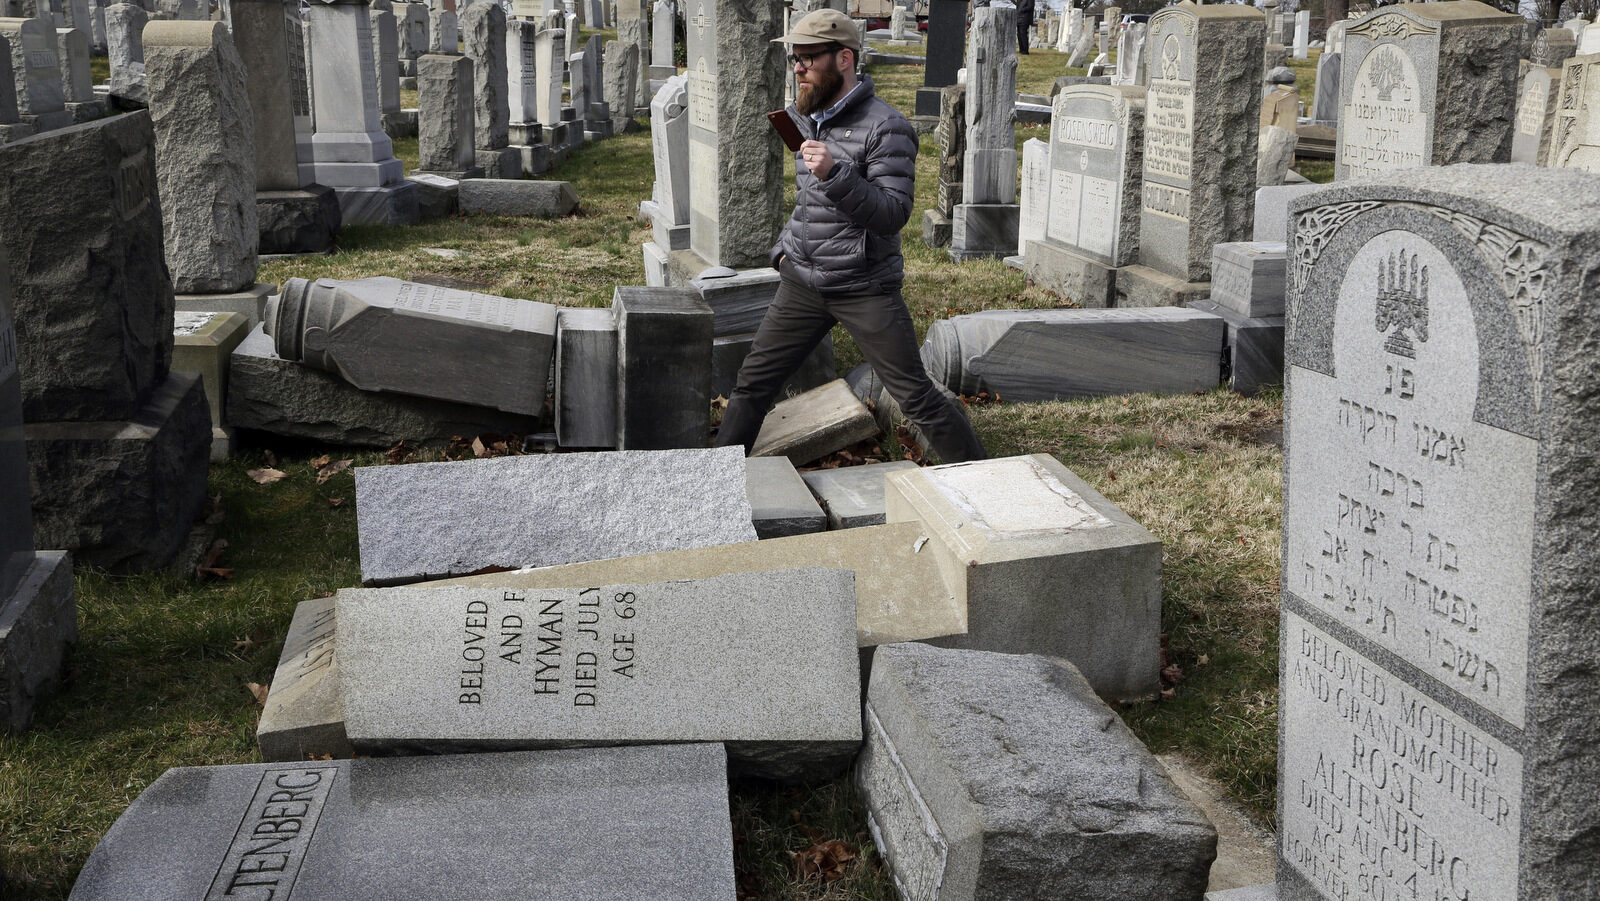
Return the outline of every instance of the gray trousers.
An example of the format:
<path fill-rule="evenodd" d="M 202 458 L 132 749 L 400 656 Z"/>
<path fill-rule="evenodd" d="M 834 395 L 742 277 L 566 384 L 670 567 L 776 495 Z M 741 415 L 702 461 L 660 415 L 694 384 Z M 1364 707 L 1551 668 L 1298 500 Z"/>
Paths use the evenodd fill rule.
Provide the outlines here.
<path fill-rule="evenodd" d="M 763 421 L 783 385 L 837 321 L 847 329 L 882 382 L 908 418 L 921 429 L 940 458 L 948 463 L 987 458 L 986 452 L 963 412 L 933 384 L 925 371 L 917 346 L 912 320 L 898 290 L 886 293 L 827 297 L 783 277 L 741 367 L 714 445 L 753 447 Z"/>

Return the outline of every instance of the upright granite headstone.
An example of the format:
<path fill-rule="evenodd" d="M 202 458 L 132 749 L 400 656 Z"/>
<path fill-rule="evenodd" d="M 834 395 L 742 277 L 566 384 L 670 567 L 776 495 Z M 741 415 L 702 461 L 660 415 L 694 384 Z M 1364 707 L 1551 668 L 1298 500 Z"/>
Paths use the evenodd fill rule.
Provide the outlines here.
<path fill-rule="evenodd" d="M 1110 307 L 1115 301 L 1115 269 L 1133 263 L 1138 252 L 1145 101 L 1145 88 L 1104 85 L 1074 85 L 1064 88 L 1055 98 L 1051 123 L 1050 200 L 1044 237 L 1029 243 L 1025 251 L 1025 270 L 1039 284 L 1062 293 L 1086 307 Z"/>
<path fill-rule="evenodd" d="M 649 61 L 649 79 L 654 80 L 672 77 L 678 74 L 674 59 L 674 43 L 676 24 L 679 18 L 674 0 L 655 0 L 651 10 L 651 49 Z"/>
<path fill-rule="evenodd" d="M 362 390 L 387 391 L 500 409 L 537 417 L 543 407 L 553 351 L 557 309 L 553 305 L 434 286 L 386 277 L 376 277 L 352 281 L 288 279 L 279 295 L 269 298 L 264 321 L 281 357 L 337 373 Z"/>
<path fill-rule="evenodd" d="M 613 41 L 606 43 L 603 61 L 604 94 L 609 104 L 614 122 L 625 122 L 632 119 L 634 112 L 634 99 L 637 89 L 638 65 L 638 48 L 636 44 Z"/>
<path fill-rule="evenodd" d="M 1120 33 L 1116 73 L 1113 77 L 1112 84 L 1135 86 L 1143 86 L 1147 84 L 1147 73 L 1145 59 L 1147 35 L 1147 24 L 1136 22 L 1130 24 Z"/>
<path fill-rule="evenodd" d="M 90 48 L 87 32 L 72 28 L 56 30 L 56 48 L 63 81 L 63 97 L 67 104 L 91 103 L 96 99 L 93 90 L 90 57 Z"/>
<path fill-rule="evenodd" d="M 835 774 L 854 758 L 861 736 L 854 574 L 845 571 L 810 568 L 734 574 L 709 579 L 538 590 L 421 587 L 342 590 L 336 605 L 340 642 L 340 689 L 347 733 L 357 752 L 560 747 L 712 740 L 726 744 L 734 770 L 775 779 Z"/>
<path fill-rule="evenodd" d="M 646 106 L 650 95 L 648 84 L 652 49 L 649 31 L 650 0 L 619 0 L 616 4 L 616 24 L 618 41 L 625 45 L 632 44 L 635 48 L 632 84 L 635 90 L 627 97 L 607 95 L 614 109 L 625 101 L 629 110 Z M 612 55 L 608 49 L 607 58 Z"/>
<path fill-rule="evenodd" d="M 1118 305 L 1155 305 L 1183 299 L 1190 291 L 1187 285 L 1208 280 L 1213 244 L 1246 239 L 1253 214 L 1257 147 L 1258 81 L 1264 20 L 1260 10 L 1236 5 L 1197 5 L 1188 0 L 1154 14 L 1149 23 L 1149 82 L 1145 111 L 1143 178 L 1138 268 L 1118 275 Z"/>
<path fill-rule="evenodd" d="M 940 93 L 942 88 L 956 83 L 957 72 L 961 68 L 965 45 L 966 21 L 968 3 L 964 0 L 929 0 L 927 12 L 927 31 L 926 60 L 923 87 L 917 90 L 915 112 L 918 116 L 938 116 L 940 112 Z"/>
<path fill-rule="evenodd" d="M 552 23 L 561 20 L 559 14 L 555 14 L 547 25 L 536 34 L 536 59 L 537 93 L 536 98 L 537 120 L 546 128 L 545 141 L 551 144 L 562 144 L 554 130 L 562 120 L 562 97 L 565 33 L 563 28 L 557 27 Z"/>
<path fill-rule="evenodd" d="M 473 61 L 460 54 L 428 53 L 418 58 L 419 145 L 419 170 L 458 178 L 482 172 L 476 165 L 475 136 L 475 112 L 473 92 Z"/>
<path fill-rule="evenodd" d="M 400 112 L 400 73 L 398 24 L 394 12 L 390 9 L 381 9 L 374 5 L 369 11 L 375 81 L 377 90 L 380 119 L 388 131 L 393 120 Z"/>
<path fill-rule="evenodd" d="M 764 116 L 768 111 L 782 108 L 784 46 L 771 42 L 781 34 L 784 6 L 775 0 L 687 0 L 690 233 L 690 248 L 708 264 L 738 269 L 769 266 L 768 253 L 775 242 L 783 220 L 783 146 Z"/>
<path fill-rule="evenodd" d="M 1530 53 L 1529 60 L 1534 66 L 1550 68 L 1560 67 L 1565 61 L 1576 53 L 1577 47 L 1576 35 L 1569 30 L 1562 28 L 1547 28 L 1540 31 L 1534 40 Z"/>
<path fill-rule="evenodd" d="M 110 95 L 142 103 L 146 100 L 144 73 L 144 58 L 142 46 L 142 33 L 149 16 L 143 7 L 134 3 L 114 3 L 105 8 L 104 16 L 110 77 Z"/>
<path fill-rule="evenodd" d="M 72 124 L 72 115 L 66 111 L 61 68 L 56 46 L 56 30 L 50 18 L 43 17 L 28 19 L 0 19 L 0 35 L 8 41 L 19 114 L 23 121 L 34 125 L 37 131 L 44 131 Z"/>
<path fill-rule="evenodd" d="M 1344 69 L 1352 75 L 1341 79 L 1341 111 L 1337 141 L 1335 179 L 1340 180 L 1423 166 L 1471 162 L 1507 162 L 1510 156 L 1517 96 L 1517 66 L 1523 18 L 1473 0 L 1449 0 L 1441 3 L 1408 3 L 1382 7 L 1346 27 Z"/>
<path fill-rule="evenodd" d="M 1572 168 L 1600 173 L 1600 53 L 1569 58 L 1563 65 L 1559 106 L 1555 113 L 1547 163 L 1551 167 Z"/>
<path fill-rule="evenodd" d="M 329 760 L 170 769 L 143 792 L 112 826 L 86 862 L 71 895 L 78 901 L 167 897 L 279 898 L 394 898 L 446 896 L 464 891 L 483 901 L 509 901 L 535 895 L 555 898 L 670 897 L 732 900 L 735 895 L 725 753 L 713 744 L 504 753 L 398 759 Z"/>
<path fill-rule="evenodd" d="M 151 117 L 155 129 L 157 176 L 164 226 L 165 255 L 175 291 L 186 294 L 235 292 L 254 284 L 257 271 L 258 226 L 255 195 L 255 155 L 247 151 L 255 146 L 254 120 L 247 91 L 245 69 L 226 27 L 219 21 L 156 21 L 146 26 L 144 42 Z"/>
<path fill-rule="evenodd" d="M 496 2 L 473 3 L 460 14 L 459 23 L 465 55 L 473 61 L 474 111 L 474 142 L 477 164 L 492 178 L 515 178 L 521 175 L 520 152 L 509 150 L 509 110 L 506 53 L 506 21 L 504 9 Z"/>
<path fill-rule="evenodd" d="M 1516 110 L 1516 128 L 1513 136 L 1510 161 L 1543 166 L 1549 157 L 1562 82 L 1562 69 L 1534 65 L 1529 67 L 1523 77 Z"/>
<path fill-rule="evenodd" d="M 245 68 L 249 104 L 253 115 L 255 155 L 255 181 L 257 190 L 297 190 L 303 186 L 299 171 L 294 122 L 296 107 L 305 105 L 304 98 L 295 99 L 287 34 L 284 24 L 286 5 L 282 0 L 231 0 L 231 26 L 235 44 Z M 298 56 L 300 48 L 292 48 Z"/>
<path fill-rule="evenodd" d="M 1311 113 L 1312 125 L 1337 127 L 1338 123 L 1340 88 L 1342 77 L 1342 54 L 1335 52 L 1324 51 L 1318 58 L 1314 87 L 1313 105 Z"/>
<path fill-rule="evenodd" d="M 416 60 L 423 54 L 429 52 L 429 42 L 428 35 L 429 23 L 428 8 L 425 3 L 417 2 L 396 4 L 399 48 L 400 72 L 403 77 L 416 77 Z"/>
<path fill-rule="evenodd" d="M 1279 898 L 1409 897 L 1534 899 L 1587 896 L 1600 881 L 1600 863 L 1586 848 L 1600 821 L 1600 707 L 1592 703 L 1600 678 L 1589 663 L 1600 649 L 1600 552 L 1595 516 L 1600 469 L 1583 448 L 1598 426 L 1592 353 L 1600 328 L 1590 313 L 1600 187 L 1586 174 L 1528 167 L 1452 166 L 1376 176 L 1295 200 L 1286 362 L 1279 767 Z"/>
<path fill-rule="evenodd" d="M 320 0 L 308 9 L 315 133 L 311 139 L 316 182 L 336 189 L 345 224 L 406 224 L 416 219 L 416 186 L 403 178 L 403 164 L 394 156 L 392 142 L 382 127 L 372 49 L 371 24 L 366 0 Z"/>
<path fill-rule="evenodd" d="M 1016 65 L 1015 9 L 1001 7 L 976 8 L 968 43 L 965 112 L 966 129 L 961 202 L 953 208 L 950 255 L 955 260 L 1011 254 L 1016 245 L 1019 213 L 1017 201 L 1017 158 L 1014 123 Z"/>
<path fill-rule="evenodd" d="M 527 125 L 540 122 L 537 107 L 537 45 L 538 23 L 521 19 L 507 20 L 506 47 L 508 114 L 510 124 Z"/>

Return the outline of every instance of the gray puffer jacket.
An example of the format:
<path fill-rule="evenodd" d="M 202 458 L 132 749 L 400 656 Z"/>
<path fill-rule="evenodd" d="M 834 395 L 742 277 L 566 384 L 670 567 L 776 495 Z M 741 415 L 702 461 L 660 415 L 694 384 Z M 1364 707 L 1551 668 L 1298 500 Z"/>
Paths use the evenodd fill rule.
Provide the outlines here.
<path fill-rule="evenodd" d="M 847 105 L 821 125 L 792 106 L 787 111 L 805 137 L 825 142 L 837 163 L 827 180 L 814 177 L 796 153 L 797 191 L 796 207 L 771 254 L 772 264 L 788 277 L 824 294 L 882 293 L 898 289 L 903 279 L 900 231 L 910 217 L 913 201 L 914 169 L 918 146 L 912 126 L 895 108 L 876 98 L 871 78 L 862 75 L 863 84 L 848 98 Z"/>

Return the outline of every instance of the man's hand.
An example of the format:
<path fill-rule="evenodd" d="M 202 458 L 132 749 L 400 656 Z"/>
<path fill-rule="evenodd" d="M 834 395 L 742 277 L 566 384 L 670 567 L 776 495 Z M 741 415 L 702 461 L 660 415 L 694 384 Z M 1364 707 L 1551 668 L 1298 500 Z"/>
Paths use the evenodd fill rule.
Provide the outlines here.
<path fill-rule="evenodd" d="M 835 165 L 835 161 L 826 144 L 816 140 L 807 140 L 802 143 L 800 150 L 802 160 L 813 175 L 820 179 L 826 179 Z"/>

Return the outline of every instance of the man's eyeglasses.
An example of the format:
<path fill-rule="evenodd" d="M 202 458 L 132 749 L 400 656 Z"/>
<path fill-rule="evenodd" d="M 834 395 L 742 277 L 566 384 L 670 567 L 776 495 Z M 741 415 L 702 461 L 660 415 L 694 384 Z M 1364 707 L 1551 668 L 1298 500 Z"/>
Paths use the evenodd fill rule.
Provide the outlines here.
<path fill-rule="evenodd" d="M 805 54 L 797 53 L 791 53 L 788 57 L 788 61 L 791 67 L 798 65 L 804 70 L 808 70 L 813 67 L 818 59 L 838 52 L 838 48 Z"/>

